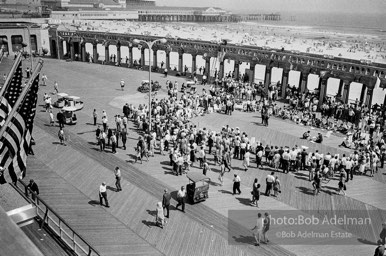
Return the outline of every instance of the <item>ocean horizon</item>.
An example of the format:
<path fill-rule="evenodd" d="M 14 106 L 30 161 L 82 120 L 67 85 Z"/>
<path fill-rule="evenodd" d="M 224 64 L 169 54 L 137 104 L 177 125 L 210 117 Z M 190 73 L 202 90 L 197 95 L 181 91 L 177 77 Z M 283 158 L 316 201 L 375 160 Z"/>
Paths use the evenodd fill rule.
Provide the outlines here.
<path fill-rule="evenodd" d="M 281 15 L 281 21 L 261 21 L 257 23 L 261 24 L 286 26 L 305 27 L 311 27 L 315 29 L 320 29 L 335 32 L 342 32 L 356 34 L 363 34 L 361 33 L 380 36 L 386 39 L 386 15 L 382 15 L 378 13 L 323 13 L 316 12 L 311 15 L 308 13 L 298 12 L 300 13 L 280 13 Z"/>

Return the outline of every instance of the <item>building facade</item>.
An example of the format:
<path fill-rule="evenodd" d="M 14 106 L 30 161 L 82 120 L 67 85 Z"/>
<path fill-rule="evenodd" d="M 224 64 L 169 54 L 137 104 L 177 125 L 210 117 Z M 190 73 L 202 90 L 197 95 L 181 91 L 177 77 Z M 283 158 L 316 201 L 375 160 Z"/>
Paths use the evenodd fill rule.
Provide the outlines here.
<path fill-rule="evenodd" d="M 42 54 L 44 49 L 50 50 L 49 42 L 48 29 L 42 29 L 40 25 L 35 25 L 37 24 L 18 22 L 20 23 L 0 23 L 0 47 L 4 47 L 4 52 L 8 53 L 9 55 L 13 55 L 20 51 L 25 51 L 29 53 L 31 49 L 32 54 Z M 27 46 L 23 47 L 24 43 Z M 47 53 L 50 54 L 50 52 Z"/>
<path fill-rule="evenodd" d="M 337 57 L 332 59 L 317 55 L 298 52 L 276 50 L 253 46 L 241 46 L 230 44 L 221 44 L 196 40 L 178 39 L 169 38 L 166 45 L 156 44 L 153 48 L 153 66 L 157 69 L 157 51 L 163 51 L 166 59 L 165 67 L 170 70 L 170 52 L 178 52 L 178 72 L 184 72 L 183 54 L 188 54 L 192 55 L 192 72 L 196 71 L 196 60 L 199 55 L 205 60 L 205 69 L 209 78 L 211 67 L 211 59 L 215 58 L 219 61 L 218 79 L 224 78 L 224 66 L 226 60 L 233 60 L 235 77 L 239 79 L 240 63 L 249 63 L 249 81 L 254 82 L 256 65 L 265 65 L 265 91 L 271 83 L 271 75 L 274 67 L 282 69 L 281 97 L 285 98 L 289 75 L 294 65 L 300 74 L 299 87 L 302 93 L 307 90 L 308 76 L 314 74 L 319 74 L 319 103 L 322 104 L 324 98 L 327 94 L 328 78 L 340 79 L 338 94 L 343 102 L 348 103 L 351 83 L 359 81 L 363 85 L 359 101 L 371 107 L 375 84 L 379 79 L 381 88 L 386 88 L 386 65 L 377 63 L 364 63 L 360 61 Z M 134 39 L 152 41 L 160 38 L 155 36 L 109 33 L 89 31 L 55 31 L 50 31 L 51 49 L 54 57 L 61 59 L 66 58 L 73 60 L 86 61 L 91 55 L 93 63 L 101 63 L 98 56 L 98 44 L 103 45 L 105 58 L 102 63 L 107 64 L 111 63 L 109 48 L 110 44 L 116 46 L 118 63 L 112 63 L 118 66 L 122 65 L 121 51 L 122 47 L 128 47 L 129 53 L 127 64 L 130 68 L 133 64 L 133 47 L 141 50 L 141 59 L 145 60 L 145 46 L 140 47 L 136 44 Z M 88 54 L 85 49 L 87 43 L 92 45 L 92 52 Z M 145 61 L 140 64 L 145 70 Z M 218 57 L 221 52 L 222 58 Z"/>

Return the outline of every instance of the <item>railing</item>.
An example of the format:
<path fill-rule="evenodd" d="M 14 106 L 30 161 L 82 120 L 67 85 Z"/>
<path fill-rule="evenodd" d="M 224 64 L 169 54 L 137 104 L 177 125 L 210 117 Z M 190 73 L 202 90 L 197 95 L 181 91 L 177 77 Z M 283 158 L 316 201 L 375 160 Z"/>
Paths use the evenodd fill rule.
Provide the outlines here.
<path fill-rule="evenodd" d="M 28 187 L 21 179 L 15 184 L 11 183 L 13 187 L 21 194 L 31 203 L 36 206 L 36 211 L 37 215 L 42 221 L 40 227 L 46 224 L 51 230 L 59 236 L 62 241 L 66 244 L 74 251 L 76 255 L 83 256 L 83 255 L 92 256 L 100 256 L 99 252 L 95 249 L 83 238 L 75 231 L 50 207 L 37 195 L 33 192 Z"/>

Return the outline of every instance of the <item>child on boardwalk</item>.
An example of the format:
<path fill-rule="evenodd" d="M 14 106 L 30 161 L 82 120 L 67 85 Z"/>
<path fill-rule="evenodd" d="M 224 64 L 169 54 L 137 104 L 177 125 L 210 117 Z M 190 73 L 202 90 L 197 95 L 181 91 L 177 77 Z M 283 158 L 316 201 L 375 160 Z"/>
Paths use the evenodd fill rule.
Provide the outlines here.
<path fill-rule="evenodd" d="M 63 128 L 60 128 L 59 133 L 58 131 L 58 135 L 60 142 L 60 144 L 66 146 L 65 141 L 65 137 L 64 133 Z"/>

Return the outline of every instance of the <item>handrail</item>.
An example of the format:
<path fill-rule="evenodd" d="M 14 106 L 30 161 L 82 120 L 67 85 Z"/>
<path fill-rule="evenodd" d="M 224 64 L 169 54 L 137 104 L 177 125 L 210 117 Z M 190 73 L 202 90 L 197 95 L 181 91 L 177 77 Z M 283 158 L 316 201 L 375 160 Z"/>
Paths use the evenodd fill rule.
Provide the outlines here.
<path fill-rule="evenodd" d="M 53 214 L 60 221 L 57 223 L 53 220 L 51 216 L 45 216 L 43 220 L 43 225 L 46 220 L 46 217 L 54 223 L 59 228 L 59 232 L 63 232 L 70 238 L 73 243 L 74 248 L 74 252 L 79 255 L 76 250 L 76 246 L 80 248 L 82 252 L 89 256 L 94 255 L 101 256 L 101 254 L 94 248 L 80 235 L 58 214 L 42 199 L 31 190 L 23 181 L 19 179 L 17 183 L 11 183 L 14 188 L 20 193 L 25 196 L 28 201 L 34 204 L 37 208 L 37 213 L 39 216 L 39 210 L 44 211 L 37 202 L 42 203 L 47 210 Z M 88 252 L 75 240 L 75 236 L 81 240 L 88 248 Z M 72 232 L 73 236 L 67 233 L 62 227 L 61 223 L 63 224 Z M 60 236 L 61 240 L 71 247 L 73 247 L 69 243 Z M 24 192 L 22 190 L 17 184 L 23 184 Z M 31 194 L 37 201 L 30 197 Z"/>

